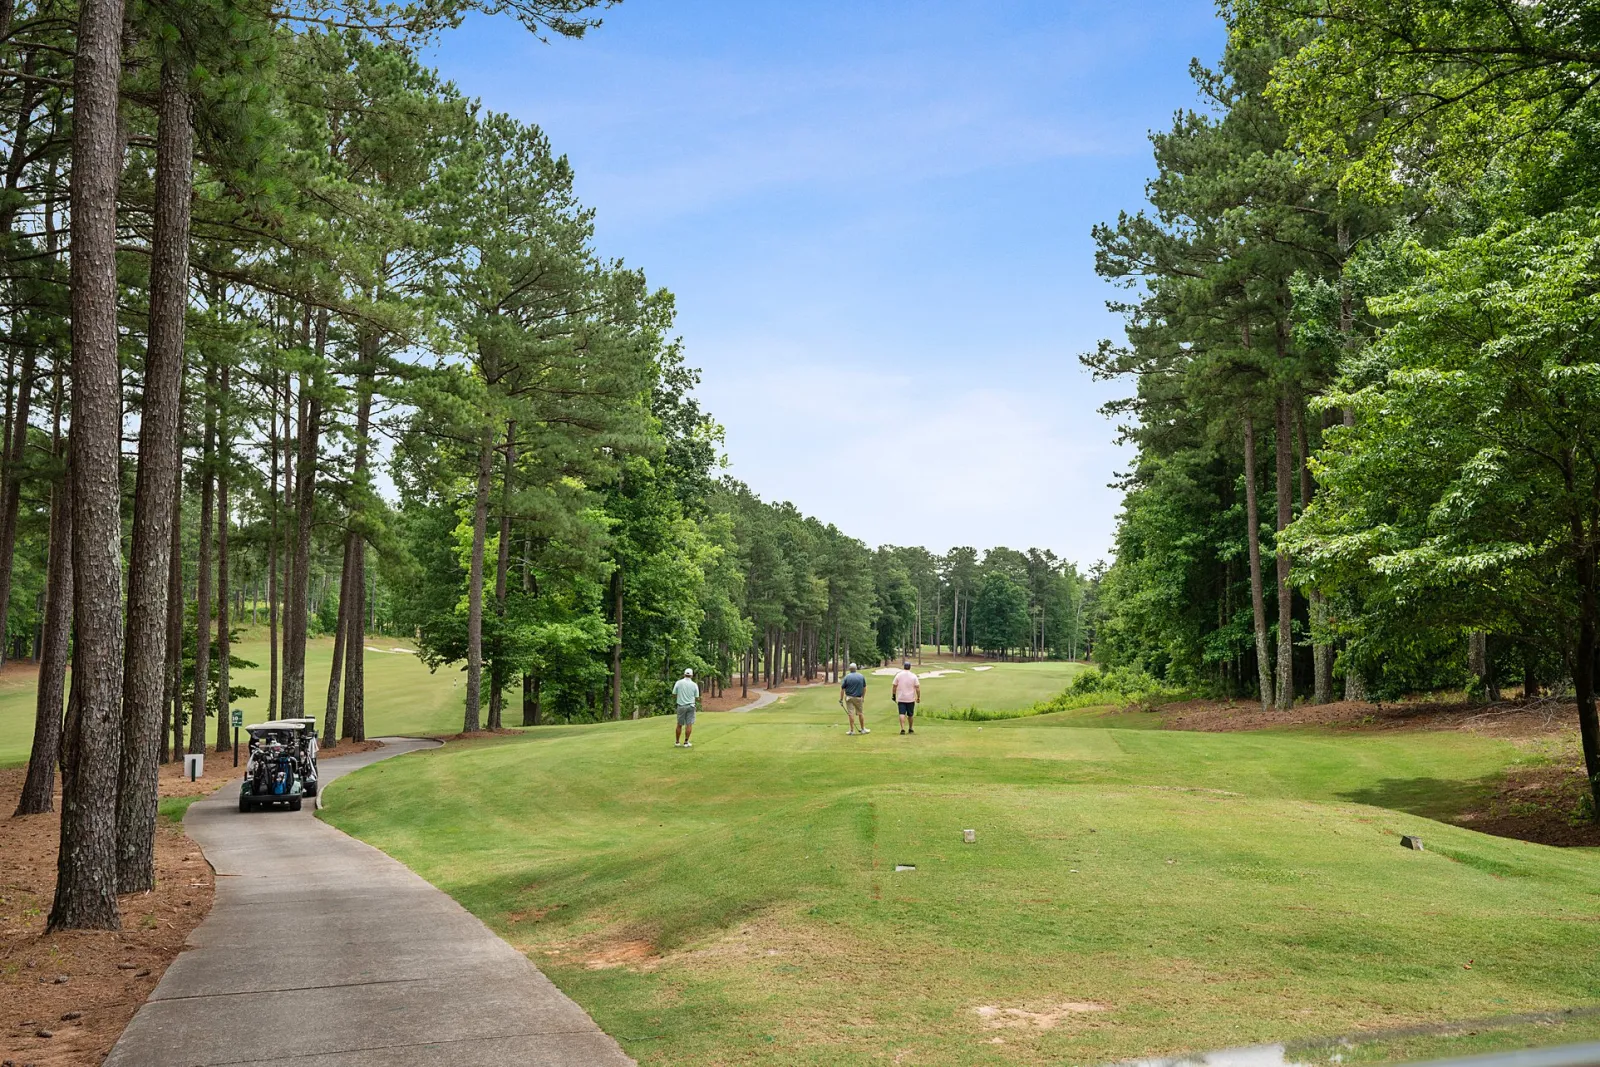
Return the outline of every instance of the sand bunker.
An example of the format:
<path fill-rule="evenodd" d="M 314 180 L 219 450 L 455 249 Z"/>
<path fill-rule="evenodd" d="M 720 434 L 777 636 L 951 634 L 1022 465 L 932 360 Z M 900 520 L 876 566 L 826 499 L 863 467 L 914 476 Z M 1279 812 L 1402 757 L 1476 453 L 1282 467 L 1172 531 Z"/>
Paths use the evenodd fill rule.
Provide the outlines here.
<path fill-rule="evenodd" d="M 976 666 L 971 669 L 977 671 L 987 671 L 993 669 L 992 665 L 985 665 L 981 666 Z"/>

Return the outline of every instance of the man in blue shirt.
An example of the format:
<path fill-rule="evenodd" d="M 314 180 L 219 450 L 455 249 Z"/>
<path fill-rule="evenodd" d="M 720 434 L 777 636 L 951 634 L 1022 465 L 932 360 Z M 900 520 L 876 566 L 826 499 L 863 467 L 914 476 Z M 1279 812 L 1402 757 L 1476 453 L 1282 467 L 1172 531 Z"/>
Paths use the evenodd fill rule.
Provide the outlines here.
<path fill-rule="evenodd" d="M 846 735 L 869 733 L 864 721 L 864 696 L 868 679 L 858 669 L 856 663 L 851 663 L 847 674 L 841 679 L 841 690 L 840 703 L 846 709 L 850 727 Z"/>
<path fill-rule="evenodd" d="M 695 720 L 697 704 L 700 697 L 699 687 L 693 680 L 693 669 L 686 668 L 682 677 L 672 686 L 675 700 L 677 724 L 675 734 L 675 747 L 692 748 L 690 737 Z"/>

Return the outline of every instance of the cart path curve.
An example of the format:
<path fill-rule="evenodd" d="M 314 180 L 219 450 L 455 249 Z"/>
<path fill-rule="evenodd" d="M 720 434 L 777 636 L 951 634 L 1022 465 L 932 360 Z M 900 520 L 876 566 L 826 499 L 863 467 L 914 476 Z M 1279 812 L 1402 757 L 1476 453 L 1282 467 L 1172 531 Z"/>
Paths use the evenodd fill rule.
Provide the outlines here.
<path fill-rule="evenodd" d="M 745 713 L 765 708 L 780 699 L 784 694 L 766 689 L 752 688 L 749 692 L 754 696 L 754 700 L 749 703 L 730 709 L 733 713 Z"/>
<path fill-rule="evenodd" d="M 184 824 L 217 872 L 215 905 L 112 1049 L 104 1067 L 204 1067 L 271 1063 L 310 1067 L 418 1067 L 443 1063 L 470 1067 L 627 1067 L 634 1062 L 527 959 L 452 900 L 396 860 L 316 819 L 311 810 L 238 812 L 236 785 L 190 806 Z M 380 750 L 321 761 L 321 784 L 380 760 L 440 744 L 436 742 L 388 737 Z"/>
<path fill-rule="evenodd" d="M 826 686 L 834 684 L 830 682 L 813 682 L 793 685 L 781 690 L 773 690 L 751 687 L 748 692 L 756 698 L 749 703 L 730 709 L 728 713 L 745 713 L 765 708 L 793 692 L 802 689 Z"/>

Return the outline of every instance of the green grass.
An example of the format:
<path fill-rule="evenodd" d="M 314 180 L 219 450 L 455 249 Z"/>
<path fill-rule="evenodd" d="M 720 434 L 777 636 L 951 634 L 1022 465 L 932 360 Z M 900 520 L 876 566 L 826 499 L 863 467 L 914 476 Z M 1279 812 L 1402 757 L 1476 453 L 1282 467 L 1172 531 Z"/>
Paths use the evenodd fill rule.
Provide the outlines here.
<path fill-rule="evenodd" d="M 960 672 L 922 680 L 923 701 L 920 711 L 931 716 L 954 716 L 975 707 L 992 712 L 1020 712 L 1059 695 L 1086 666 L 1078 663 L 1011 663 L 987 664 L 937 659 L 930 655 L 913 668 L 920 675 L 952 670 Z M 868 688 L 866 707 L 870 716 L 875 709 L 891 712 L 890 677 L 872 673 L 878 668 L 867 668 Z M 825 685 L 829 701 L 837 702 L 837 689 Z M 807 689 L 808 700 L 815 699 Z M 975 666 L 991 669 L 974 670 Z"/>
<path fill-rule="evenodd" d="M 412 647 L 410 642 L 385 637 L 369 637 L 366 644 L 367 735 L 449 733 L 461 730 L 465 675 L 457 668 L 443 667 L 433 675 L 412 654 L 375 650 Z M 34 724 L 36 686 L 31 673 L 12 674 L 0 681 L 0 768 L 27 762 Z M 258 697 L 234 702 L 245 710 L 246 722 L 254 722 L 266 715 L 269 646 L 264 627 L 245 633 L 235 655 L 259 664 L 258 668 L 234 673 L 233 683 L 258 689 Z M 318 638 L 307 643 L 308 714 L 323 715 L 332 655 L 332 638 Z M 214 719 L 207 732 L 214 737 Z"/>
<path fill-rule="evenodd" d="M 205 799 L 203 795 L 164 797 L 158 803 L 158 815 L 172 825 L 181 825 L 188 808 L 197 801 Z"/>
<path fill-rule="evenodd" d="M 391 760 L 338 781 L 325 817 L 405 861 L 527 952 L 643 1064 L 1075 1064 L 1565 1007 L 1594 1001 L 1600 979 L 1600 853 L 1510 842 L 1430 821 L 1477 795 L 1517 755 L 1510 743 L 1460 734 L 1191 733 L 1106 727 L 1098 712 L 1068 712 L 990 724 L 924 719 L 913 739 L 895 734 L 885 688 L 876 678 L 867 703 L 872 736 L 847 738 L 831 686 L 798 691 L 765 712 L 702 716 L 692 752 L 672 748 L 668 720 L 548 729 Z M 1006 664 L 980 678 L 958 675 L 924 683 L 928 699 L 1033 701 L 1030 686 L 1064 685 L 1062 667 Z M 1399 834 L 1420 833 L 1429 851 L 1402 850 Z"/>

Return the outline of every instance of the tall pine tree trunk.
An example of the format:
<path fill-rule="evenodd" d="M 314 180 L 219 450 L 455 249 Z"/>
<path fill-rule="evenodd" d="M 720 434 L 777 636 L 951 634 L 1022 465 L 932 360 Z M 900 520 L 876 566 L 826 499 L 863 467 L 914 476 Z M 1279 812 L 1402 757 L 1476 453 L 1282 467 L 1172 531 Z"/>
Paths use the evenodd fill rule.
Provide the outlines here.
<path fill-rule="evenodd" d="M 329 749 L 335 748 L 340 735 L 338 717 L 351 600 L 351 562 L 355 533 L 351 530 L 346 535 L 330 672 L 325 705 L 322 747 Z"/>
<path fill-rule="evenodd" d="M 269 393 L 271 400 L 268 450 L 270 471 L 269 492 L 270 528 L 267 549 L 267 607 L 269 631 L 269 687 L 267 699 L 267 720 L 271 721 L 277 718 L 279 673 L 279 543 L 280 533 L 279 454 L 281 443 L 277 428 L 278 371 L 274 368 Z"/>
<path fill-rule="evenodd" d="M 284 385 L 282 439 L 284 452 L 283 491 L 283 509 L 284 517 L 280 552 L 282 571 L 279 602 L 280 621 L 279 630 L 280 652 L 278 656 L 278 717 L 283 717 L 283 699 L 284 671 L 290 643 L 289 590 L 294 586 L 295 505 L 298 489 L 294 471 L 294 458 L 298 451 L 298 430 L 294 420 L 297 413 L 303 417 L 303 410 L 297 412 L 293 374 L 286 371 Z M 308 332 L 308 317 L 305 321 Z"/>
<path fill-rule="evenodd" d="M 66 670 L 70 646 L 72 609 L 71 495 L 66 472 L 52 489 L 47 570 L 47 600 L 36 696 L 36 720 L 27 773 L 15 815 L 38 814 L 52 810 L 55 772 L 60 753 Z"/>
<path fill-rule="evenodd" d="M 214 370 L 208 366 L 205 376 L 203 434 L 201 461 L 201 507 L 198 538 L 194 675 L 190 714 L 188 753 L 204 752 L 209 691 L 212 608 L 211 532 L 214 506 L 215 390 L 216 384 Z"/>
<path fill-rule="evenodd" d="M 351 608 L 345 636 L 345 685 L 342 736 L 358 742 L 365 740 L 364 711 L 365 615 L 366 589 L 365 540 L 360 520 L 353 523 L 349 560 Z M 358 495 L 368 491 L 368 443 L 374 379 L 378 354 L 379 336 L 368 331 L 360 338 L 362 363 L 357 386 L 359 398 L 358 403 L 353 477 Z"/>
<path fill-rule="evenodd" d="M 122 637 L 121 470 L 121 384 L 117 326 L 116 213 L 124 142 L 118 116 L 123 10 L 121 0 L 84 0 L 79 4 L 73 82 L 70 284 L 72 360 L 72 443 L 74 614 L 76 637 L 72 691 L 78 707 L 62 739 L 70 754 L 64 779 L 57 880 L 48 929 L 116 929 L 121 926 L 116 895 L 116 794 L 121 744 Z"/>
<path fill-rule="evenodd" d="M 357 531 L 351 546 L 351 608 L 348 618 L 345 639 L 345 679 L 344 712 L 341 733 L 343 737 L 356 741 L 365 740 L 363 707 L 364 703 L 364 689 L 365 613 L 363 609 L 366 588 L 365 541 Z"/>
<path fill-rule="evenodd" d="M 475 499 L 473 536 L 469 574 L 467 680 L 463 731 L 470 733 L 480 729 L 480 702 L 482 675 L 482 632 L 483 586 L 488 496 L 492 472 L 493 434 L 486 428 L 481 435 Z"/>
<path fill-rule="evenodd" d="M 522 682 L 522 692 L 523 726 L 532 726 L 539 725 L 541 714 L 537 674 L 534 670 L 523 671 Z M 531 566 L 531 539 L 525 538 L 522 566 L 522 589 L 525 595 L 533 593 L 533 584 Z"/>
<path fill-rule="evenodd" d="M 491 667 L 491 682 L 489 728 L 496 731 L 502 727 L 503 692 L 507 679 L 507 672 L 503 660 L 504 639 L 503 635 L 509 565 L 510 517 L 516 456 L 516 422 L 510 421 L 508 425 L 499 522 L 499 536 L 495 588 L 495 609 L 497 621 L 497 634 L 494 647 L 495 653 Z"/>
<path fill-rule="evenodd" d="M 304 717 L 305 708 L 305 664 L 311 544 L 316 488 L 316 460 L 320 430 L 321 401 L 307 375 L 302 377 L 301 394 L 302 421 L 298 446 L 295 537 L 293 573 L 287 596 L 285 627 L 286 642 L 281 713 L 284 718 Z M 317 315 L 316 346 L 319 367 L 325 354 L 328 321 L 325 310 Z"/>
<path fill-rule="evenodd" d="M 1243 418 L 1246 504 L 1247 542 L 1250 570 L 1253 623 L 1258 670 L 1258 683 L 1263 711 L 1274 704 L 1274 677 L 1264 602 L 1264 582 L 1260 548 L 1259 512 L 1257 486 L 1256 436 L 1253 417 L 1247 414 Z"/>
<path fill-rule="evenodd" d="M 615 721 L 620 719 L 622 671 L 624 588 L 622 569 L 619 561 L 611 576 L 611 594 L 614 630 L 611 654 L 612 700 L 611 718 Z"/>
<path fill-rule="evenodd" d="M 182 703 L 182 652 L 185 609 L 182 593 L 181 519 L 182 513 L 182 437 L 181 420 L 182 402 L 180 397 L 180 428 L 177 434 L 178 466 L 170 500 L 168 583 L 165 648 L 164 705 L 164 720 L 170 734 L 170 758 L 177 761 L 184 750 Z"/>
<path fill-rule="evenodd" d="M 228 533 L 230 520 L 229 503 L 229 470 L 231 459 L 231 431 L 227 413 L 229 390 L 229 366 L 224 362 L 220 369 L 220 389 L 218 399 L 219 443 L 217 465 L 217 628 L 216 632 L 218 688 L 217 698 L 216 751 L 220 753 L 230 750 L 229 740 L 231 700 L 230 673 L 230 589 Z"/>
<path fill-rule="evenodd" d="M 158 119 L 154 226 L 150 266 L 149 324 L 129 565 L 122 717 L 124 738 L 119 778 L 118 821 L 118 891 L 145 891 L 154 887 L 154 841 L 158 796 L 158 757 L 164 738 L 162 709 L 164 705 L 172 508 L 181 457 L 178 431 L 184 350 L 184 322 L 188 301 L 188 261 L 193 144 L 187 65 L 169 57 L 162 64 Z"/>
<path fill-rule="evenodd" d="M 11 426 L 11 433 L 5 448 L 4 483 L 3 497 L 0 501 L 0 664 L 7 660 L 9 647 L 8 618 L 13 581 L 22 471 L 36 367 L 36 348 L 30 344 L 25 351 L 17 391 L 16 407 Z"/>
<path fill-rule="evenodd" d="M 1293 461 L 1291 429 L 1287 396 L 1280 395 L 1277 402 L 1275 425 L 1276 478 L 1276 531 L 1275 546 L 1278 610 L 1278 641 L 1276 671 L 1276 705 L 1281 709 L 1291 708 L 1294 700 L 1294 691 L 1291 566 L 1290 554 L 1281 543 L 1281 535 L 1293 518 Z"/>

